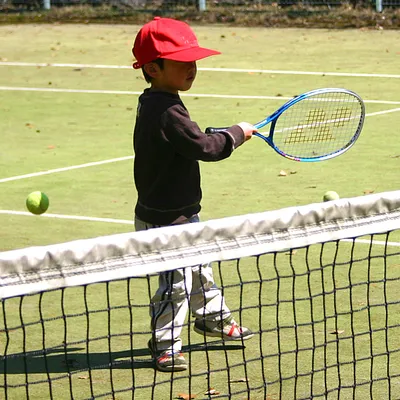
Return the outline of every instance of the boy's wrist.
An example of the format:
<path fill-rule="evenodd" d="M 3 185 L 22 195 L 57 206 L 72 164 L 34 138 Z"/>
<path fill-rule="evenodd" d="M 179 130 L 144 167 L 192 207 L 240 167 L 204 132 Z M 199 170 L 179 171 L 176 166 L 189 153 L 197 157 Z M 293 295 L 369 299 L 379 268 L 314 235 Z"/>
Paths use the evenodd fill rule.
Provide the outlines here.
<path fill-rule="evenodd" d="M 233 146 L 235 149 L 245 142 L 245 134 L 242 128 L 238 125 L 233 125 L 233 126 L 227 129 L 227 131 L 232 139 L 233 145 Z"/>

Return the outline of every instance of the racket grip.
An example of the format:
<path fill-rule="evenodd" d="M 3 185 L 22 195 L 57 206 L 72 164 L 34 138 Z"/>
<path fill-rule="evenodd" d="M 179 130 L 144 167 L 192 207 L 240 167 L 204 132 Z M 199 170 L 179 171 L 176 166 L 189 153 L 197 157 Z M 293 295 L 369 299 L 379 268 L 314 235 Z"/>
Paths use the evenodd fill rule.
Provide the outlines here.
<path fill-rule="evenodd" d="M 225 127 L 227 128 L 218 128 L 208 127 L 207 129 L 206 127 L 205 133 L 210 134 L 212 134 L 217 133 L 221 131 L 224 131 L 229 128 Z"/>

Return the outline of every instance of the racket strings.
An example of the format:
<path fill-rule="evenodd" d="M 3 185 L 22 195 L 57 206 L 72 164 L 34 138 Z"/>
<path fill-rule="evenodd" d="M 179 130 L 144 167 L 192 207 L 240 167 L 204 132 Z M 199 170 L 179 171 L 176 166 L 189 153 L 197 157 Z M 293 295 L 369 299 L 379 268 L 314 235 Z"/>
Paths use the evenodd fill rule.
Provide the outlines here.
<path fill-rule="evenodd" d="M 277 120 L 274 131 L 274 143 L 285 154 L 304 158 L 311 157 L 319 157 L 339 151 L 349 146 L 354 139 L 354 135 L 359 131 L 363 115 L 363 107 L 359 99 L 350 93 L 334 92 L 319 93 L 298 102 L 286 110 Z"/>

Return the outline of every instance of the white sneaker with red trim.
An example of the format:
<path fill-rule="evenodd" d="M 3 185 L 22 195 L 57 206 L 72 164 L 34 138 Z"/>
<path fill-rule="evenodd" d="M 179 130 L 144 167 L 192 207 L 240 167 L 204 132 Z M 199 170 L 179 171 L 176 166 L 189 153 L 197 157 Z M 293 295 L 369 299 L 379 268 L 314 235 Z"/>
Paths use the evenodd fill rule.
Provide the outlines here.
<path fill-rule="evenodd" d="M 239 326 L 233 318 L 229 317 L 228 319 L 217 321 L 212 321 L 201 319 L 195 319 L 194 330 L 195 332 L 204 336 L 217 337 L 222 338 L 226 340 L 246 340 L 252 338 L 254 335 L 252 331 L 248 328 Z"/>
<path fill-rule="evenodd" d="M 148 347 L 150 350 L 155 361 L 155 365 L 158 370 L 164 372 L 170 372 L 183 371 L 187 369 L 188 367 L 187 363 L 181 351 L 166 350 L 164 351 L 158 351 L 152 339 L 148 340 Z"/>

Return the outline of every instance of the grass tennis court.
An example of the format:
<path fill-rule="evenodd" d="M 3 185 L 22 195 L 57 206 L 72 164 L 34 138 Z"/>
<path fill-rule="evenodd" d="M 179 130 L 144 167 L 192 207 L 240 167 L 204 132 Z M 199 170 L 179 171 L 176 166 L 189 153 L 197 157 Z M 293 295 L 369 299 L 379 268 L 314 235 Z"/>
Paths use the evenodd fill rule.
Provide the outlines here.
<path fill-rule="evenodd" d="M 141 73 L 128 68 L 94 68 L 103 65 L 130 67 L 132 61 L 130 48 L 139 26 L 72 25 L 0 26 L 0 97 L 2 146 L 0 152 L 0 251 L 132 231 L 133 209 L 136 197 L 132 176 L 132 135 L 137 95 L 146 86 Z M 398 168 L 400 160 L 400 120 L 399 31 L 338 30 L 256 29 L 215 26 L 194 27 L 201 45 L 221 50 L 222 55 L 198 62 L 198 77 L 191 90 L 182 97 L 192 117 L 203 129 L 210 125 L 222 126 L 242 121 L 257 122 L 283 104 L 287 98 L 318 87 L 344 87 L 358 93 L 366 102 L 367 115 L 362 135 L 354 147 L 341 157 L 321 163 L 300 164 L 281 158 L 256 137 L 235 152 L 231 158 L 220 163 L 201 163 L 204 199 L 201 217 L 205 220 L 319 202 L 326 190 L 336 190 L 343 198 L 398 189 Z M 50 197 L 50 207 L 46 215 L 38 217 L 25 214 L 25 197 L 34 190 L 43 190 Z M 99 357 L 99 364 L 109 362 L 103 358 L 108 346 L 105 340 L 94 345 L 94 357 Z M 131 379 L 130 369 L 114 372 L 116 388 L 123 387 L 125 379 Z M 70 306 L 80 313 L 85 307 L 72 289 Z M 94 371 L 99 386 L 108 384 L 108 370 Z M 148 337 L 139 340 L 137 356 L 149 361 L 149 353 L 140 354 Z M 257 357 L 259 342 L 247 346 L 248 358 Z M 140 376 L 154 379 L 150 367 L 145 361 Z M 128 356 L 123 352 L 126 337 L 112 347 L 120 352 L 121 359 Z M 54 372 L 65 372 L 56 354 L 49 362 L 54 362 Z M 224 351 L 213 351 L 216 363 L 225 363 Z M 64 391 L 69 390 L 64 382 L 54 389 L 62 400 Z M 227 293 L 228 303 L 236 307 L 237 292 Z M 99 313 L 94 323 L 100 336 L 103 313 Z M 194 352 L 197 366 L 204 363 L 202 352 Z M 113 299 L 115 305 L 127 302 L 122 293 Z M 143 330 L 147 329 L 146 311 L 139 318 Z M 377 384 L 374 389 L 384 398 L 386 388 Z M 69 64 L 57 67 L 32 65 L 36 63 Z M 43 297 L 50 304 L 55 300 L 51 292 Z M 49 344 L 63 339 L 56 335 L 47 339 Z M 33 64 L 25 66 L 9 65 L 16 62 Z M 98 301 L 94 288 L 90 301 Z M 200 70 L 203 68 L 220 68 L 224 71 Z M 366 280 L 362 272 L 353 279 Z M 123 283 L 114 283 L 116 294 Z M 233 350 L 229 355 L 233 364 L 236 356 Z M 244 96 L 263 96 L 271 98 L 255 99 Z M 76 377 L 81 383 L 85 388 L 85 378 Z M 398 308 L 392 307 L 393 315 L 398 315 Z M 360 303 L 366 293 L 360 290 Z M 32 334 L 34 338 L 41 336 L 39 331 Z M 398 293 L 398 287 L 392 287 L 392 293 Z M 9 378 L 18 381 L 18 373 Z M 34 399 L 41 399 L 41 393 L 36 393 Z M 279 176 L 282 170 L 287 172 L 287 176 Z M 249 277 L 256 274 L 250 267 Z M 221 386 L 227 376 L 221 375 Z M 243 69 L 239 73 L 228 69 Z M 159 374 L 159 380 L 169 378 Z M 358 373 L 364 373 L 362 364 Z M 299 381 L 299 394 L 303 385 Z"/>
<path fill-rule="evenodd" d="M 397 188 L 400 145 L 398 138 L 400 111 L 388 112 L 400 108 L 399 77 L 352 77 L 351 73 L 398 74 L 399 51 L 397 46 L 400 36 L 399 31 L 348 31 L 251 29 L 227 27 L 196 27 L 200 44 L 221 50 L 223 54 L 198 62 L 198 68 L 233 68 L 290 71 L 349 73 L 350 77 L 267 73 L 198 71 L 197 80 L 188 94 L 289 97 L 317 87 L 344 87 L 357 92 L 366 100 L 367 115 L 382 112 L 384 114 L 367 116 L 362 135 L 354 148 L 339 158 L 319 164 L 300 164 L 280 158 L 256 137 L 242 147 L 228 160 L 212 164 L 201 163 L 204 195 L 202 216 L 203 220 L 322 201 L 323 192 L 335 189 L 343 198 L 363 195 L 365 191 L 381 192 Z M 2 117 L 0 122 L 3 141 L 0 161 L 1 179 L 118 158 L 132 156 L 132 134 L 137 96 L 133 94 L 82 93 L 0 90 Z M 41 190 L 48 194 L 51 203 L 48 213 L 132 220 L 135 192 L 132 181 L 132 159 L 22 179 L 1 182 L 0 210 L 25 211 L 25 198 L 32 190 Z M 3 62 L 58 63 L 130 66 L 132 42 L 138 26 L 71 25 L 1 26 L 1 58 Z M 145 83 L 139 72 L 132 69 L 114 69 L 71 67 L 29 67 L 1 65 L 0 86 L 11 88 L 69 89 L 111 91 L 142 91 Z M 52 243 L 132 230 L 130 225 L 1 214 L 1 250 Z M 210 125 L 219 126 L 242 121 L 257 122 L 284 103 L 285 99 L 261 100 L 237 98 L 182 97 L 192 116 L 203 129 Z M 289 172 L 286 177 L 278 177 L 281 170 Z"/>

